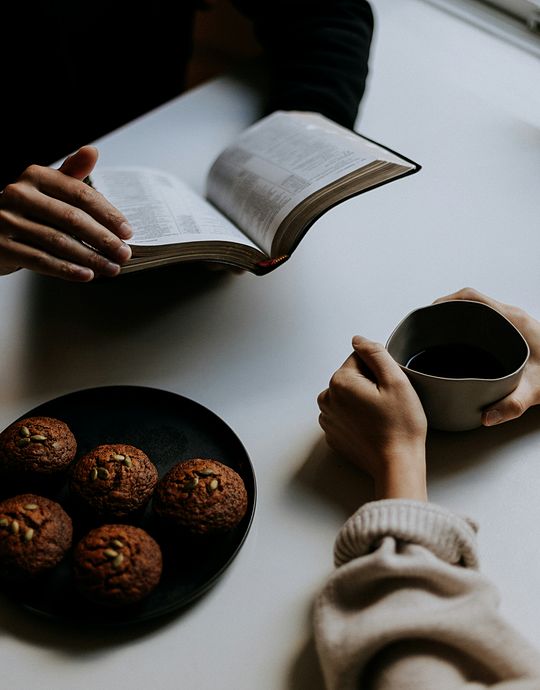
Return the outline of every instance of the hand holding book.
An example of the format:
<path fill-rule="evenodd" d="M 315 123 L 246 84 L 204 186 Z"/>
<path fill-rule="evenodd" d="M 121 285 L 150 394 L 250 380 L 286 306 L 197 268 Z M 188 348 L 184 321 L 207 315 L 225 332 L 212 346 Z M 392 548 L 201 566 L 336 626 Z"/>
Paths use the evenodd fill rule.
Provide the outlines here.
<path fill-rule="evenodd" d="M 91 281 L 95 275 L 114 277 L 120 272 L 120 265 L 131 256 L 131 249 L 122 242 L 132 234 L 124 216 L 101 195 L 84 184 L 83 180 L 93 169 L 97 161 L 97 148 L 85 146 L 65 160 L 59 170 L 37 165 L 30 165 L 17 180 L 0 192 L 0 274 L 12 273 L 20 268 L 26 268 L 42 274 L 79 282 Z"/>
<path fill-rule="evenodd" d="M 130 241 L 134 256 L 121 270 L 128 272 L 170 263 L 189 261 L 213 261 L 238 267 L 260 274 L 270 271 L 289 257 L 314 221 L 331 207 L 350 197 L 418 170 L 418 165 L 314 113 L 277 112 L 252 125 L 218 156 L 208 173 L 206 199 L 201 198 L 180 180 L 164 172 L 142 168 L 110 168 L 99 170 L 91 176 L 94 186 L 125 214 L 135 232 Z"/>
<path fill-rule="evenodd" d="M 316 114 L 303 112 L 277 112 L 252 125 L 218 156 L 207 175 L 207 198 L 202 198 L 177 178 L 165 172 L 140 167 L 93 169 L 98 156 L 95 147 L 85 147 L 65 161 L 59 170 L 33 165 L 0 195 L 0 273 L 9 273 L 22 266 L 47 275 L 85 282 L 97 275 L 113 277 L 121 272 L 129 272 L 177 262 L 202 261 L 249 270 L 257 274 L 268 273 L 289 257 L 315 220 L 336 203 L 418 170 L 420 166 Z M 82 180 L 91 171 L 93 191 Z M 121 242 L 129 238 L 130 248 Z"/>

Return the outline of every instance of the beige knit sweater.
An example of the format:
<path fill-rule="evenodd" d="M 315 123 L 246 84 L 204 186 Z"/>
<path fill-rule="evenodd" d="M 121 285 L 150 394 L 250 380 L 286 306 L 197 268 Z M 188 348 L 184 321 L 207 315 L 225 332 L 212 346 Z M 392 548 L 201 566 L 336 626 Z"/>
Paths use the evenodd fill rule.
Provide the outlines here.
<path fill-rule="evenodd" d="M 403 500 L 385 500 L 366 504 L 355 513 L 342 528 L 335 545 L 335 562 L 337 567 L 317 600 L 315 612 L 315 637 L 328 690 L 511 690 L 540 690 L 540 654 L 497 613 L 498 597 L 496 590 L 477 570 L 476 531 L 474 524 L 434 504 Z"/>

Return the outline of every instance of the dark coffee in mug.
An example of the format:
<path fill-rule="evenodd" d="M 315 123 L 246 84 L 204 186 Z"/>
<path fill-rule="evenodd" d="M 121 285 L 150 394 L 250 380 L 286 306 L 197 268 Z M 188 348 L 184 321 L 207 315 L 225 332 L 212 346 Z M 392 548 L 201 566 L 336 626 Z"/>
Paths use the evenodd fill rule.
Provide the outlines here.
<path fill-rule="evenodd" d="M 460 343 L 431 346 L 413 355 L 406 364 L 408 368 L 424 374 L 446 378 L 459 379 L 465 378 L 494 379 L 503 377 L 510 373 L 495 355 L 481 347 Z"/>

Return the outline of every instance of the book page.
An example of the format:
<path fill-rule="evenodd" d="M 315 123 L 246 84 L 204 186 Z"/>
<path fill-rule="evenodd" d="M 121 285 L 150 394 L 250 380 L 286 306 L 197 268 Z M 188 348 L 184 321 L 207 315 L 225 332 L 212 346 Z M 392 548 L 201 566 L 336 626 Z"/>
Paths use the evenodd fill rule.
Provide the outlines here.
<path fill-rule="evenodd" d="M 377 160 L 396 160 L 403 165 L 403 160 L 322 116 L 312 113 L 276 112 L 252 126 L 239 136 L 235 143 L 223 151 L 213 164 L 207 179 L 207 198 L 267 252 L 271 252 L 273 238 L 280 223 L 298 203 L 318 190 L 348 174 Z"/>
<path fill-rule="evenodd" d="M 164 172 L 145 168 L 132 167 L 120 168 L 113 167 L 100 169 L 91 174 L 91 184 L 125 215 L 133 230 L 133 235 L 128 244 L 135 246 L 154 246 L 203 241 L 223 241 L 240 243 L 258 249 L 256 245 L 215 209 L 180 180 Z"/>

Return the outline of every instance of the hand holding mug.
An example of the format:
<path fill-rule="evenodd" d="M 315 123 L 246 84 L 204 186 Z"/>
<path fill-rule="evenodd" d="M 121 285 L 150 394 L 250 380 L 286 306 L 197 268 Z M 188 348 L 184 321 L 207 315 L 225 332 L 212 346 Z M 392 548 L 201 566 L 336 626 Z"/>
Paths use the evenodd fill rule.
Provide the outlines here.
<path fill-rule="evenodd" d="M 356 335 L 352 342 L 354 351 L 332 377 L 328 388 L 319 395 L 318 402 L 321 412 L 319 421 L 329 445 L 374 479 L 376 498 L 408 498 L 427 501 L 426 486 L 425 457 L 426 418 L 418 397 L 406 376 L 382 345 Z"/>
<path fill-rule="evenodd" d="M 472 300 L 481 302 L 495 309 L 505 316 L 521 333 L 529 345 L 530 355 L 517 388 L 511 393 L 497 402 L 485 408 L 482 415 L 482 424 L 486 426 L 493 426 L 516 418 L 522 415 L 529 407 L 540 404 L 540 323 L 523 310 L 517 307 L 505 304 L 489 297 L 471 288 L 463 288 L 457 292 L 437 299 L 435 303 L 444 302 L 450 300 Z"/>

